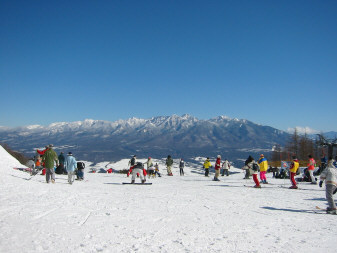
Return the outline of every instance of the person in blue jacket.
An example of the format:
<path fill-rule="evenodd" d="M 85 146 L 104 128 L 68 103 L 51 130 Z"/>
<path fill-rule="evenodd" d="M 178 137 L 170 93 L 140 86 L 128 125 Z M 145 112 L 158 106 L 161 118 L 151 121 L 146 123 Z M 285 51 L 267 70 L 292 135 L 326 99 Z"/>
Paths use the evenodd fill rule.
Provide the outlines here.
<path fill-rule="evenodd" d="M 65 160 L 65 164 L 64 164 L 68 174 L 68 180 L 69 184 L 72 184 L 74 180 L 74 171 L 75 171 L 77 167 L 77 163 L 75 158 L 73 156 L 71 152 L 69 152 Z"/>

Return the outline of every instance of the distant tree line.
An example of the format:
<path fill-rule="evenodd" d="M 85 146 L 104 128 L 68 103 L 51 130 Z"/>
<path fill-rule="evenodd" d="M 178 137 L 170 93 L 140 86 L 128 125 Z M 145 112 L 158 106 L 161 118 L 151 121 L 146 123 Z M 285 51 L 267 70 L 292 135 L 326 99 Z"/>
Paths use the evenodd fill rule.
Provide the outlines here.
<path fill-rule="evenodd" d="M 307 132 L 303 135 L 299 135 L 296 127 L 293 133 L 283 148 L 281 145 L 276 145 L 273 150 L 271 154 L 271 161 L 274 166 L 280 166 L 280 161 L 291 161 L 293 156 L 296 156 L 300 162 L 300 166 L 306 166 L 308 162 L 308 155 L 312 155 L 318 164 L 320 164 L 320 158 L 323 156 L 327 156 L 327 152 L 326 148 L 322 147 L 317 139 L 314 140 L 308 137 Z"/>

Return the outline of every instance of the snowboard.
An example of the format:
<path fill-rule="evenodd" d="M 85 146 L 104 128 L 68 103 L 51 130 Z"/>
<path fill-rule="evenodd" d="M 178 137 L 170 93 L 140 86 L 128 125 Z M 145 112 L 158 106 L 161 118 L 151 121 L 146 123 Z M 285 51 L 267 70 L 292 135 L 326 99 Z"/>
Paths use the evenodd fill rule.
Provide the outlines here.
<path fill-rule="evenodd" d="M 147 182 L 143 183 L 141 183 L 137 182 L 139 183 L 134 183 L 132 184 L 139 185 L 152 185 L 152 183 L 145 183 Z M 121 184 L 131 184 L 133 183 L 124 182 Z"/>

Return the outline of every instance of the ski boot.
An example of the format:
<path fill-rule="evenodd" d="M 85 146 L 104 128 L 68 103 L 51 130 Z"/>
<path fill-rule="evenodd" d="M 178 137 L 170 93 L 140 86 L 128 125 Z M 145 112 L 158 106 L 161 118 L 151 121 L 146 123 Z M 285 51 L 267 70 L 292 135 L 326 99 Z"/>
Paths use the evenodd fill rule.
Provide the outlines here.
<path fill-rule="evenodd" d="M 332 214 L 336 215 L 337 214 L 336 209 L 333 209 L 328 207 L 326 210 L 327 215 L 328 214 Z"/>
<path fill-rule="evenodd" d="M 298 187 L 294 185 L 290 187 L 288 188 L 290 189 L 298 189 Z"/>
<path fill-rule="evenodd" d="M 134 184 L 135 182 L 135 180 L 131 180 L 131 184 Z"/>

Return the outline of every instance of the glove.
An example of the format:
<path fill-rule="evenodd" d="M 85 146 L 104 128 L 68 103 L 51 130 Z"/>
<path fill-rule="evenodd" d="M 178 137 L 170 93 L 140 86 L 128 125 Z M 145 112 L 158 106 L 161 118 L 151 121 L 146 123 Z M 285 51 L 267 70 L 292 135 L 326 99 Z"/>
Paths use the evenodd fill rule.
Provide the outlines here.
<path fill-rule="evenodd" d="M 336 194 L 337 190 L 337 188 L 336 188 L 333 193 L 334 194 Z"/>
<path fill-rule="evenodd" d="M 319 187 L 322 187 L 323 181 L 320 181 L 319 183 Z"/>

